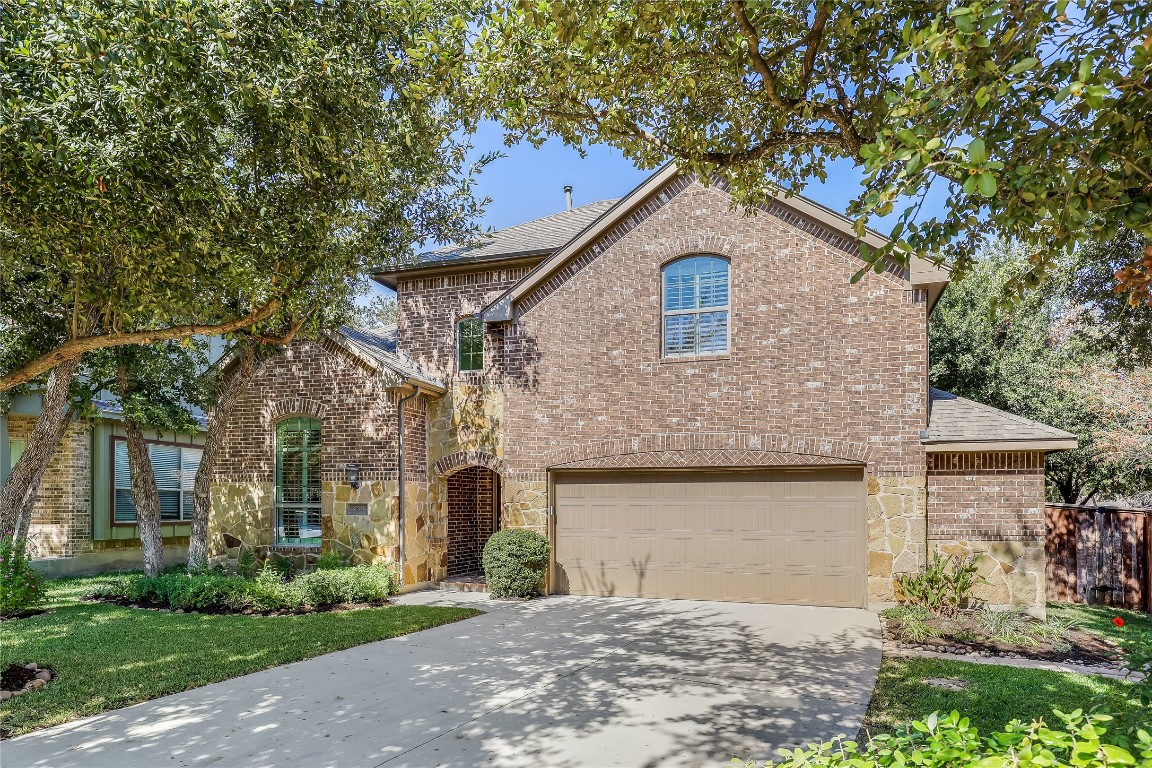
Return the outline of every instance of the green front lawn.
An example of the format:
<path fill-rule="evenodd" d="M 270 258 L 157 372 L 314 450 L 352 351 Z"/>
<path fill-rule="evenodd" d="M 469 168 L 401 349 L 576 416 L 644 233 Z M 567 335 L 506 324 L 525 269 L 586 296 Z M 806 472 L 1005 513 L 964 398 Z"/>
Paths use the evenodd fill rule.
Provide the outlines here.
<path fill-rule="evenodd" d="M 0 725 L 7 735 L 15 735 L 245 674 L 374 641 L 394 637 L 478 615 L 473 609 L 424 606 L 393 606 L 345 612 L 266 617 L 235 615 L 173 614 L 79 601 L 96 577 L 50 581 L 51 612 L 25 619 L 0 623 L 0 669 L 14 663 L 34 662 L 51 667 L 58 677 L 45 689 L 13 698 L 0 707 Z"/>
<path fill-rule="evenodd" d="M 1014 718 L 1027 722 L 1040 717 L 1051 718 L 1052 709 L 1071 711 L 1078 708 L 1088 710 L 1097 703 L 1104 703 L 1111 714 L 1134 721 L 1142 715 L 1131 683 L 1103 677 L 935 659 L 884 659 L 864 727 L 873 734 L 897 730 L 914 720 L 922 720 L 932 712 L 947 713 L 956 709 L 983 733 L 994 733 Z M 963 691 L 938 688 L 924 681 L 931 678 L 950 678 L 964 681 L 968 686 Z"/>
<path fill-rule="evenodd" d="M 1152 618 L 1148 614 L 1103 606 L 1091 606 L 1067 603 L 1049 603 L 1048 608 L 1048 616 L 1063 621 L 1076 620 L 1078 628 L 1113 640 L 1130 649 L 1148 655 L 1152 655 Z M 1117 628 L 1112 622 L 1115 617 L 1124 619 L 1125 627 Z"/>
<path fill-rule="evenodd" d="M 1028 721 L 1041 717 L 1050 718 L 1052 709 L 1070 711 L 1078 708 L 1087 710 L 1100 705 L 1123 723 L 1138 723 L 1147 718 L 1147 710 L 1140 710 L 1134 684 L 1104 677 L 934 659 L 887 659 L 883 663 L 864 727 L 873 734 L 898 730 L 913 720 L 920 719 L 935 711 L 945 713 L 956 710 L 968 717 L 981 732 L 992 733 L 1013 719 Z M 1103 607 L 1053 603 L 1049 605 L 1048 615 L 1063 621 L 1075 619 L 1080 628 L 1120 642 L 1128 647 L 1152 651 L 1152 622 L 1146 614 Z M 939 688 L 924 682 L 930 678 L 949 678 L 963 681 L 968 685 L 963 691 Z M 1112 618 L 1121 616 L 1127 624 L 1122 628 L 1114 627 Z"/>

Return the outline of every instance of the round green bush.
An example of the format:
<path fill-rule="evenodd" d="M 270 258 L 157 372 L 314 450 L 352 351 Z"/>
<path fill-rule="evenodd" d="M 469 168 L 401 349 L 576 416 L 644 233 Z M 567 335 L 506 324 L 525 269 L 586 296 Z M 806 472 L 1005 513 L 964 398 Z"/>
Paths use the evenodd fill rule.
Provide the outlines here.
<path fill-rule="evenodd" d="M 487 585 L 492 596 L 525 598 L 539 593 L 550 558 L 550 544 L 544 536 L 533 531 L 521 529 L 503 529 L 493 534 L 488 540 L 483 551 L 483 564 Z"/>

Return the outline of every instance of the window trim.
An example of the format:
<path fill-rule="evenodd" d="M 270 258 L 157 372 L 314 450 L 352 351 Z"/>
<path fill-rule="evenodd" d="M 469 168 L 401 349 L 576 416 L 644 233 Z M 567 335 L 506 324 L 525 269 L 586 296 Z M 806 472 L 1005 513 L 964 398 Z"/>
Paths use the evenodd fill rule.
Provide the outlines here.
<path fill-rule="evenodd" d="M 485 335 L 484 321 L 481 317 L 474 315 L 466 315 L 457 318 L 454 325 L 455 333 L 455 366 L 457 374 L 477 374 L 484 372 L 485 360 L 485 351 L 484 347 Z M 463 323 L 474 322 L 479 325 L 480 359 L 479 367 L 473 368 L 463 368 L 461 363 L 463 350 L 461 344 L 462 337 L 461 330 Z"/>
<path fill-rule="evenodd" d="M 279 433 L 281 425 L 289 421 L 298 420 L 307 420 L 318 425 L 321 435 L 319 454 L 323 459 L 323 421 L 314 415 L 297 413 L 284 416 L 275 421 L 272 426 L 273 434 L 273 512 L 271 529 L 272 539 L 271 546 L 275 549 L 296 549 L 319 550 L 323 545 L 323 536 L 310 538 L 321 538 L 317 544 L 280 541 L 280 515 L 282 503 L 282 453 L 279 441 Z M 321 466 L 317 479 L 321 492 L 321 501 L 314 505 L 305 502 L 297 506 L 307 511 L 309 507 L 315 507 L 319 513 L 321 521 L 321 529 L 324 514 L 323 503 L 323 471 Z"/>
<path fill-rule="evenodd" d="M 732 261 L 730 257 L 717 253 L 700 252 L 679 255 L 660 264 L 658 273 L 659 287 L 659 360 L 672 362 L 683 361 L 723 359 L 730 356 L 732 351 Z M 666 310 L 666 270 L 680 262 L 697 258 L 714 258 L 727 263 L 727 303 L 722 306 L 681 310 Z M 667 354 L 666 318 L 675 315 L 700 315 L 708 312 L 726 312 L 727 318 L 724 350 L 715 352 L 703 352 L 697 351 L 687 354 Z"/>
<path fill-rule="evenodd" d="M 127 442 L 127 436 L 113 434 L 109 436 L 109 466 L 110 472 L 108 498 L 108 518 L 111 526 L 122 528 L 139 526 L 138 520 L 130 522 L 120 522 L 115 519 L 115 496 L 117 488 L 115 474 L 115 450 L 117 441 Z M 144 439 L 145 444 L 162 445 L 196 449 L 203 451 L 203 445 L 193 443 L 154 439 Z M 192 518 L 173 521 L 161 521 L 161 526 L 174 526 L 191 525 Z M 183 496 L 180 501 L 183 503 Z"/>

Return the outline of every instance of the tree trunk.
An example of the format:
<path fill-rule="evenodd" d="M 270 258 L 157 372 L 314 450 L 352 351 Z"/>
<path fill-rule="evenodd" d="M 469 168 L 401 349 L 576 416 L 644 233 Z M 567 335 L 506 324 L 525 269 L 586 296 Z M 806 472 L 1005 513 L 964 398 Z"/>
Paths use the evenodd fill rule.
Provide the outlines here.
<path fill-rule="evenodd" d="M 69 416 L 67 410 L 69 386 L 81 361 L 78 357 L 60 363 L 53 368 L 43 394 L 41 412 L 20 458 L 0 490 L 0 533 L 12 532 L 15 538 L 26 538 L 30 524 L 32 511 L 41 480 L 68 426 Z"/>
<path fill-rule="evenodd" d="M 145 576 L 155 576 L 163 570 L 163 548 L 159 494 L 147 446 L 140 425 L 134 421 L 126 418 L 124 422 L 132 493 L 137 516 L 137 523 L 143 551 Z"/>
<path fill-rule="evenodd" d="M 249 344 L 243 352 L 237 369 L 226 382 L 214 408 L 208 414 L 207 430 L 200 463 L 194 481 L 194 510 L 191 526 L 188 557 L 188 567 L 190 571 L 206 568 L 208 556 L 207 536 L 211 502 L 211 483 L 215 470 L 215 465 L 224 441 L 226 425 L 240 397 L 255 373 L 255 347 Z"/>

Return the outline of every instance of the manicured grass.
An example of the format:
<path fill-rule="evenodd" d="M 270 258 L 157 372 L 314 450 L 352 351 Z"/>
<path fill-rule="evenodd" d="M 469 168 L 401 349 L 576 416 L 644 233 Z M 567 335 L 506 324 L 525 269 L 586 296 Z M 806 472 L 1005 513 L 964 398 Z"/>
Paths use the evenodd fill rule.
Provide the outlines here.
<path fill-rule="evenodd" d="M 47 688 L 11 699 L 0 707 L 0 727 L 10 736 L 279 665 L 468 618 L 480 612 L 471 609 L 425 606 L 394 606 L 345 612 L 266 617 L 233 615 L 171 614 L 104 604 L 89 604 L 79 601 L 95 578 L 50 581 L 51 612 L 34 617 L 0 623 L 0 669 L 12 663 L 36 662 L 51 667 L 58 676 Z"/>
<path fill-rule="evenodd" d="M 1077 620 L 1079 628 L 1115 641 L 1127 648 L 1148 655 L 1152 655 L 1152 619 L 1148 614 L 1103 606 L 1092 606 L 1068 603 L 1048 603 L 1048 616 L 1064 620 Z M 1111 621 L 1118 616 L 1124 620 L 1126 626 L 1117 628 Z"/>
<path fill-rule="evenodd" d="M 1015 718 L 1027 722 L 1040 717 L 1050 718 L 1053 708 L 1068 712 L 1078 708 L 1086 710 L 1100 703 L 1118 719 L 1133 722 L 1146 715 L 1134 697 L 1134 686 L 1127 682 L 1103 677 L 933 659 L 887 659 L 883 662 L 864 727 L 872 734 L 900 730 L 913 720 L 922 720 L 933 711 L 945 713 L 957 710 L 983 733 L 993 733 Z M 968 687 L 963 690 L 941 689 L 924 682 L 930 678 L 951 678 L 965 681 Z"/>

